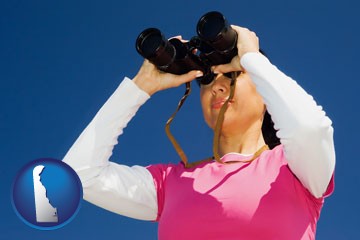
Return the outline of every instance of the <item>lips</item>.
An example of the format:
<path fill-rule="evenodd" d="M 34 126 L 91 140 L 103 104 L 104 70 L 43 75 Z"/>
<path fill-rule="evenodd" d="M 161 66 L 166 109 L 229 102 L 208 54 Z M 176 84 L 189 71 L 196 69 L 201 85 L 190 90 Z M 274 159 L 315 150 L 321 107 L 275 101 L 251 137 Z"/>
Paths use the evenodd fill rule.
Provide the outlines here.
<path fill-rule="evenodd" d="M 220 109 L 226 101 L 228 99 L 216 99 L 216 100 L 212 102 L 211 107 L 213 109 Z M 232 99 L 228 104 L 230 104 L 234 101 Z"/>

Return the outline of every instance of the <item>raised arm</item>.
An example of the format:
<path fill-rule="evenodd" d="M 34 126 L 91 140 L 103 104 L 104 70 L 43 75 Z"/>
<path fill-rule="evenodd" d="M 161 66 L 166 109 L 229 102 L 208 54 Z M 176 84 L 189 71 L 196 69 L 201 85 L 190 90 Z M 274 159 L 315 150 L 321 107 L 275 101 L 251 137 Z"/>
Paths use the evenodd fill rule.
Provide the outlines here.
<path fill-rule="evenodd" d="M 176 75 L 159 72 L 154 66 L 146 60 L 133 80 L 126 78 L 102 107 L 90 123 L 81 134 L 65 156 L 63 161 L 70 165 L 78 174 L 83 185 L 84 199 L 94 204 L 113 212 L 130 217 L 145 220 L 155 220 L 157 217 L 157 197 L 152 175 L 145 167 L 137 166 L 130 167 L 109 161 L 114 147 L 117 143 L 118 136 L 122 134 L 123 130 L 139 108 L 151 95 L 158 91 L 178 86 L 185 82 L 195 79 L 202 72 L 194 71 L 181 75 Z"/>
<path fill-rule="evenodd" d="M 278 130 L 277 135 L 284 146 L 284 152 L 291 170 L 308 190 L 317 198 L 323 196 L 327 188 L 334 171 L 335 163 L 335 153 L 333 139 L 333 133 L 332 122 L 325 114 L 321 107 L 317 105 L 313 98 L 308 94 L 293 80 L 280 71 L 264 56 L 259 51 L 259 41 L 255 33 L 243 28 L 236 26 L 231 26 L 238 32 L 238 55 L 228 64 L 216 66 L 213 71 L 222 72 L 227 72 L 240 70 L 244 70 L 249 74 L 264 102 L 274 122 L 274 127 Z"/>
<path fill-rule="evenodd" d="M 274 123 L 274 127 L 278 130 L 277 135 L 284 147 L 284 152 L 290 168 L 308 190 L 316 197 L 321 197 L 325 192 L 333 173 L 335 164 L 335 157 L 332 122 L 326 115 L 321 106 L 317 105 L 312 96 L 308 94 L 293 80 L 284 74 L 271 64 L 268 59 L 259 53 L 246 53 L 241 60 L 241 64 L 250 75 L 257 88 L 257 90 L 262 96 Z"/>
<path fill-rule="evenodd" d="M 142 91 L 129 79 L 125 78 L 120 85 L 98 112 L 94 118 L 81 134 L 67 153 L 63 160 L 73 168 L 79 176 L 83 185 L 84 199 L 96 205 L 116 213 L 134 218 L 146 220 L 152 220 L 156 219 L 157 213 L 157 201 L 155 188 L 153 182 L 153 178 L 146 168 L 139 166 L 130 167 L 109 161 L 114 145 L 116 145 L 118 136 L 122 134 L 123 130 L 139 108 L 150 96 Z"/>

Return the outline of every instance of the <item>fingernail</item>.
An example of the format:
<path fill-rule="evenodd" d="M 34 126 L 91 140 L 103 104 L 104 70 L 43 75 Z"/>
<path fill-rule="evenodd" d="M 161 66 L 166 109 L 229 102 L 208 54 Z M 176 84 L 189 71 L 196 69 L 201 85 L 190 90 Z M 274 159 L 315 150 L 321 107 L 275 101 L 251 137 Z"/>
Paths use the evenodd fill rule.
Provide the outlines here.
<path fill-rule="evenodd" d="M 212 70 L 214 74 L 219 74 L 219 71 L 215 68 L 217 67 L 212 66 L 214 67 L 211 67 L 211 71 Z"/>
<path fill-rule="evenodd" d="M 197 71 L 195 76 L 198 77 L 202 77 L 203 75 L 204 74 L 200 71 Z"/>

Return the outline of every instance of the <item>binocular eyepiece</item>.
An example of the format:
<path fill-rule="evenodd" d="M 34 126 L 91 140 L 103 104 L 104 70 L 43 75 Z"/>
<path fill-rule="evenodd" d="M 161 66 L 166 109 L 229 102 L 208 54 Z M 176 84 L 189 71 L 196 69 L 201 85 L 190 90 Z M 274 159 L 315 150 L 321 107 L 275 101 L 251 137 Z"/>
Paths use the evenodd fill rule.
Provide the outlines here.
<path fill-rule="evenodd" d="M 139 54 L 150 61 L 160 70 L 166 72 L 180 75 L 188 72 L 192 70 L 198 70 L 202 71 L 204 75 L 196 80 L 201 84 L 208 84 L 214 79 L 214 74 L 211 70 L 211 66 L 229 63 L 233 57 L 237 55 L 237 33 L 229 24 L 223 15 L 219 12 L 214 11 L 207 13 L 200 18 L 197 24 L 197 36 L 192 37 L 189 42 L 183 42 L 177 38 L 173 38 L 168 41 L 161 32 L 161 31 L 155 28 L 149 28 L 140 33 L 136 41 L 136 48 Z"/>

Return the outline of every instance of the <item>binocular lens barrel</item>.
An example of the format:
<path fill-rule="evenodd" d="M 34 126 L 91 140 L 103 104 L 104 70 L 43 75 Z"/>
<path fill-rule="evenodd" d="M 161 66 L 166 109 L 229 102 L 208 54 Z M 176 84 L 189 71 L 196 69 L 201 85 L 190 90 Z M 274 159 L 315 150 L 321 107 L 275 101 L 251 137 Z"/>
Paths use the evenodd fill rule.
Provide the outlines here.
<path fill-rule="evenodd" d="M 221 33 L 223 29 L 226 25 L 226 21 L 223 15 L 217 12 L 209 12 L 201 17 L 198 22 L 197 27 L 197 32 L 199 36 L 203 39 L 207 41 L 212 41 Z"/>
<path fill-rule="evenodd" d="M 148 28 L 141 33 L 138 37 L 136 41 L 136 48 L 139 54 L 154 64 L 159 67 L 168 65 L 172 62 L 174 58 L 176 53 L 174 48 L 163 35 L 159 29 L 153 28 Z"/>
<path fill-rule="evenodd" d="M 202 16 L 198 22 L 197 27 L 197 32 L 200 38 L 204 40 L 208 44 L 219 52 L 225 52 L 232 51 L 236 46 L 237 38 L 237 34 L 235 30 L 233 30 L 223 15 L 219 12 L 213 11 L 206 14 Z"/>

